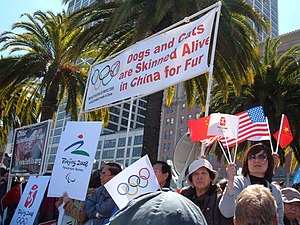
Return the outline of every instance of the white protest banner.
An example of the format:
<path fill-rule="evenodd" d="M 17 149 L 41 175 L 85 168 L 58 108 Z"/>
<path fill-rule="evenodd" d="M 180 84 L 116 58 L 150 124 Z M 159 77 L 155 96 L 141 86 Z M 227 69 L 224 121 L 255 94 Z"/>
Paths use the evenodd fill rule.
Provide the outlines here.
<path fill-rule="evenodd" d="M 85 200 L 94 159 L 95 154 L 102 127 L 102 122 L 68 122 L 66 126 L 65 130 L 62 134 L 58 148 L 53 169 L 48 192 L 49 197 L 61 197 L 65 191 L 66 191 L 71 199 Z"/>
<path fill-rule="evenodd" d="M 239 121 L 239 117 L 234 115 L 218 113 L 213 113 L 210 115 L 210 119 L 208 127 L 207 135 L 210 136 L 214 136 L 212 135 L 230 138 L 237 138 L 238 132 Z"/>
<path fill-rule="evenodd" d="M 160 187 L 155 174 L 153 168 L 147 155 L 146 155 L 128 167 L 109 181 L 104 185 L 107 190 L 119 208 L 121 209 L 126 206 L 126 205 L 130 200 L 139 196 L 146 193 L 157 191 Z"/>
<path fill-rule="evenodd" d="M 208 54 L 211 41 L 211 33 L 216 11 L 216 7 L 209 12 L 197 20 L 144 40 L 137 43 L 111 60 L 105 62 L 92 65 L 89 74 L 90 75 L 87 87 L 84 110 L 90 110 L 108 104 L 132 97 L 146 95 L 162 90 L 168 87 L 208 72 Z"/>
<path fill-rule="evenodd" d="M 23 224 L 30 225 L 34 224 L 35 219 L 44 196 L 45 191 L 47 187 L 50 177 L 48 176 L 30 176 L 28 182 L 22 195 L 16 210 L 10 224 Z"/>

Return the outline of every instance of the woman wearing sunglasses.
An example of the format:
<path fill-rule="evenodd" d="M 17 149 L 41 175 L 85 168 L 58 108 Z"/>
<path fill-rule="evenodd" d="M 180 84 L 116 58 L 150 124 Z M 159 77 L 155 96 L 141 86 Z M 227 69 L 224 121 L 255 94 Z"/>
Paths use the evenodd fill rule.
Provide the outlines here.
<path fill-rule="evenodd" d="M 229 164 L 227 167 L 228 184 L 222 197 L 219 204 L 219 208 L 222 214 L 227 218 L 234 216 L 234 211 L 235 201 L 239 193 L 245 188 L 250 185 L 256 184 L 260 184 L 268 188 L 272 194 L 277 204 L 277 208 L 278 224 L 283 225 L 283 204 L 280 190 L 274 185 L 270 182 L 273 176 L 274 162 L 273 157 L 269 148 L 261 143 L 252 146 L 246 151 L 242 163 L 242 176 L 236 176 L 236 164 Z M 253 224 L 255 224 L 255 215 L 253 215 Z"/>

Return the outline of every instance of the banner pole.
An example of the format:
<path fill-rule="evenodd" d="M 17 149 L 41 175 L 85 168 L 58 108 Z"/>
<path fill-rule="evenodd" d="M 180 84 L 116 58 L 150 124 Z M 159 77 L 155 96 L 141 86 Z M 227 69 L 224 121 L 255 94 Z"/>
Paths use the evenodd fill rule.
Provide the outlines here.
<path fill-rule="evenodd" d="M 277 155 L 279 146 L 281 134 L 282 132 L 282 128 L 284 116 L 284 114 L 282 114 L 280 126 L 278 137 L 276 148 L 275 152 Z"/>
<path fill-rule="evenodd" d="M 205 110 L 205 116 L 208 116 L 209 114 L 209 110 L 211 89 L 213 81 L 213 73 L 214 61 L 216 46 L 218 31 L 220 15 L 222 3 L 220 1 L 216 3 L 217 16 L 215 22 L 214 36 L 213 41 L 210 62 L 209 71 L 209 75 L 207 89 L 206 103 Z M 200 157 L 204 155 L 204 145 L 202 142 Z"/>
<path fill-rule="evenodd" d="M 134 101 L 133 98 L 131 98 L 130 103 L 130 107 L 128 121 L 127 125 L 126 140 L 124 154 L 124 158 L 123 165 L 125 169 L 126 166 L 126 161 L 127 153 L 128 143 L 129 135 L 131 120 L 132 115 L 133 101 Z"/>

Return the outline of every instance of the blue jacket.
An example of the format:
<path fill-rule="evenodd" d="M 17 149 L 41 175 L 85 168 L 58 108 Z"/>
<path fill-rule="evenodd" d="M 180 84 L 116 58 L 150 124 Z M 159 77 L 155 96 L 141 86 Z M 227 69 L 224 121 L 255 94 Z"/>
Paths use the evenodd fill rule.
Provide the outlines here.
<path fill-rule="evenodd" d="M 104 186 L 100 186 L 91 197 L 87 199 L 83 208 L 84 212 L 88 218 L 93 220 L 93 224 L 102 224 L 105 219 L 109 217 L 110 217 L 111 212 L 116 205 L 115 203 Z M 97 212 L 103 216 L 102 218 L 97 218 L 96 215 Z"/>

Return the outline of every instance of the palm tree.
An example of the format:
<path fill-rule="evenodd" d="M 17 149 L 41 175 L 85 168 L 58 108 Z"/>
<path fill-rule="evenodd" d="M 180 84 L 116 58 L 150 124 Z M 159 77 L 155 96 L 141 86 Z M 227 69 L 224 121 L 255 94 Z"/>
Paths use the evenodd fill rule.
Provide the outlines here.
<path fill-rule="evenodd" d="M 300 61 L 299 57 L 300 53 L 300 45 L 294 46 L 278 58 L 277 52 L 280 42 L 279 38 L 274 40 L 267 38 L 264 44 L 264 47 L 262 59 L 254 64 L 254 83 L 244 84 L 242 87 L 243 91 L 237 96 L 232 88 L 229 93 L 228 101 L 225 101 L 220 93 L 220 88 L 216 86 L 213 91 L 211 104 L 213 111 L 234 114 L 248 109 L 255 106 L 259 105 L 263 106 L 265 113 L 268 118 L 271 134 L 275 133 L 279 128 L 282 113 L 288 117 L 294 139 L 290 145 L 296 158 L 300 163 L 300 133 L 299 129 L 300 123 L 299 115 L 300 111 Z M 273 146 L 277 146 L 275 140 L 274 141 Z M 281 150 L 281 158 L 284 154 Z M 243 146 L 239 149 L 243 151 Z"/>
<path fill-rule="evenodd" d="M 85 86 L 87 74 L 86 70 L 81 66 L 75 66 L 76 58 L 73 52 L 76 47 L 75 42 L 82 29 L 72 27 L 66 20 L 65 12 L 55 15 L 51 12 L 44 13 L 39 11 L 32 16 L 28 14 L 22 15 L 27 18 L 27 22 L 18 22 L 13 25 L 13 30 L 19 28 L 23 29 L 21 33 L 16 33 L 12 31 L 1 34 L 0 41 L 3 45 L 1 50 L 10 49 L 12 53 L 19 53 L 19 55 L 0 59 L 0 93 L 1 103 L 10 103 L 0 107 L 6 109 L 2 112 L 0 120 L 4 126 L 12 128 L 17 126 L 26 125 L 38 120 L 39 116 L 41 120 L 52 119 L 57 109 L 60 102 L 67 96 L 66 105 L 66 110 L 70 111 L 73 119 L 77 119 L 80 102 Z M 8 123 L 9 118 L 13 123 Z"/>
<path fill-rule="evenodd" d="M 86 29 L 86 34 L 90 33 L 94 39 L 89 36 L 88 40 L 94 40 L 99 43 L 106 43 L 107 38 L 121 32 L 126 39 L 122 39 L 122 48 L 127 44 L 133 43 L 161 30 L 178 21 L 216 2 L 215 0 L 199 1 L 201 0 L 185 1 L 155 1 L 143 0 L 119 1 L 97 1 L 89 8 L 84 9 L 79 20 L 84 21 L 93 22 L 93 26 Z M 260 15 L 242 0 L 224 0 L 222 8 L 214 71 L 214 76 L 222 91 L 224 98 L 228 96 L 228 80 L 234 84 L 234 89 L 236 93 L 240 92 L 242 87 L 241 84 L 247 82 L 253 82 L 253 76 L 247 72 L 250 64 L 257 54 L 254 50 L 258 42 L 257 34 L 250 24 L 249 19 L 253 21 L 258 28 L 266 28 L 265 24 Z M 157 154 L 160 126 L 160 119 L 163 96 L 163 91 L 160 91 L 147 97 L 148 104 L 145 121 L 143 149 L 142 155 L 147 154 L 152 161 L 157 160 Z M 206 76 L 201 76 L 191 81 L 184 82 L 187 92 L 187 96 L 191 106 L 195 99 L 195 89 L 200 92 L 199 101 L 205 104 L 206 86 Z M 108 12 L 103 20 L 98 15 L 104 12 Z M 85 46 L 84 42 L 87 38 L 83 36 L 81 44 Z M 171 87 L 169 91 L 171 97 L 173 90 Z"/>

